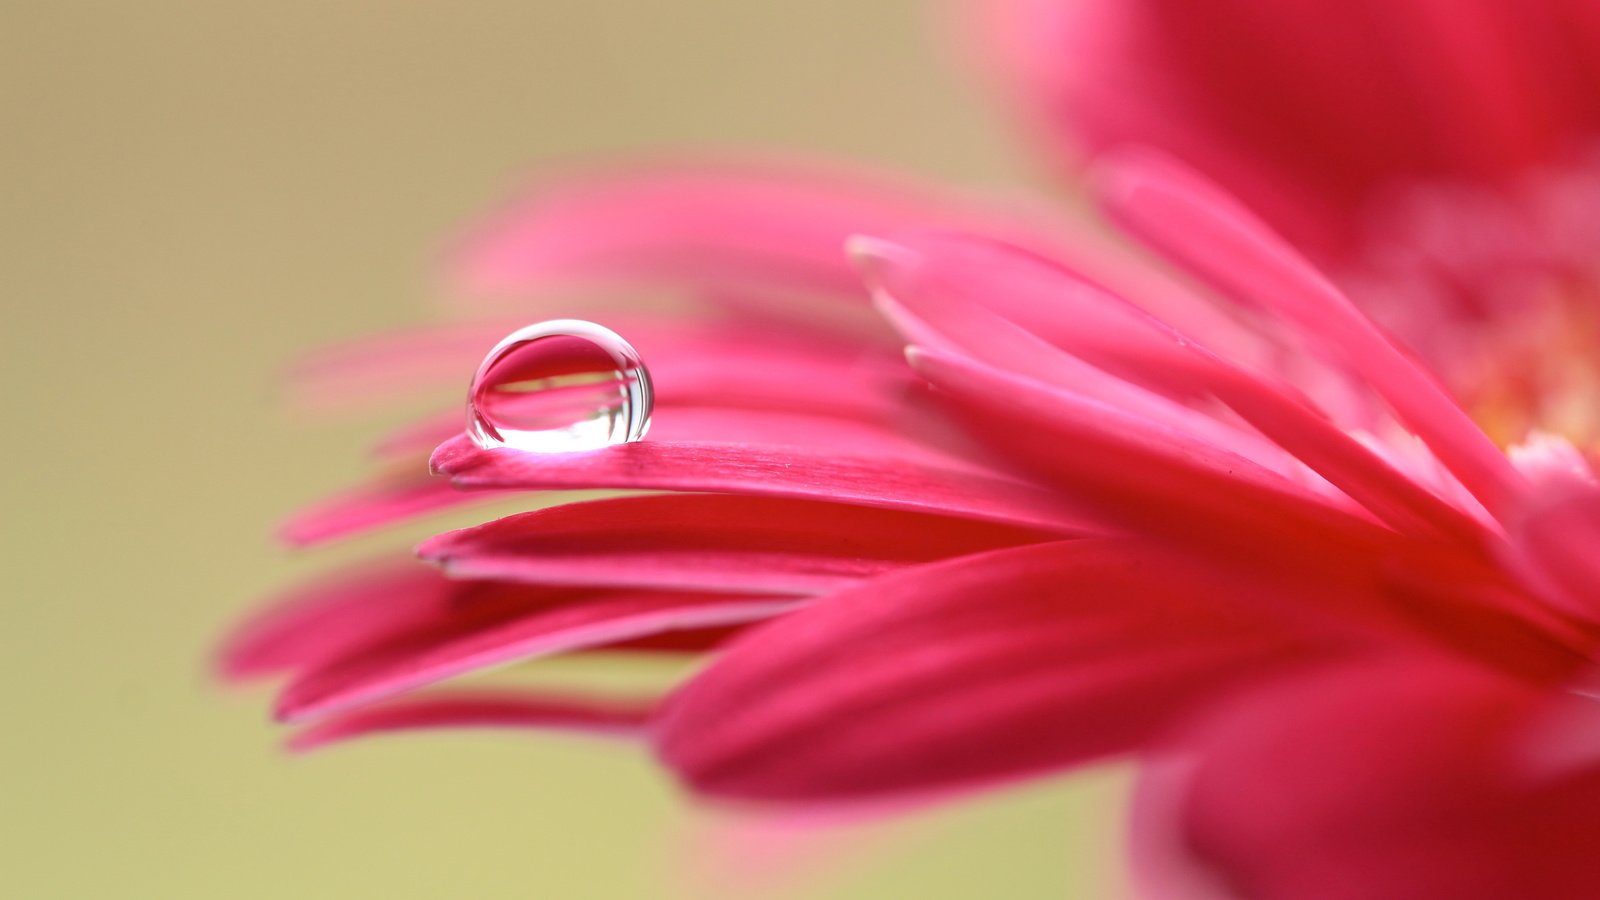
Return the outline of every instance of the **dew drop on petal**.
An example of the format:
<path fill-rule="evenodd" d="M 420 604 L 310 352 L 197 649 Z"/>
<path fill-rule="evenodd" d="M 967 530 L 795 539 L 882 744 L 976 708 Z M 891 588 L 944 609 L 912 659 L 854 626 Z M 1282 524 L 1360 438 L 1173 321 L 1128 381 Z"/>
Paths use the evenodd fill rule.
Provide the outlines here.
<path fill-rule="evenodd" d="M 565 319 L 541 322 L 521 328 L 504 338 L 487 354 L 473 378 L 467 405 L 467 434 L 483 449 L 505 447 L 534 452 L 567 452 L 589 450 L 642 439 L 648 429 L 654 396 L 650 376 L 638 352 L 618 334 L 592 322 Z"/>

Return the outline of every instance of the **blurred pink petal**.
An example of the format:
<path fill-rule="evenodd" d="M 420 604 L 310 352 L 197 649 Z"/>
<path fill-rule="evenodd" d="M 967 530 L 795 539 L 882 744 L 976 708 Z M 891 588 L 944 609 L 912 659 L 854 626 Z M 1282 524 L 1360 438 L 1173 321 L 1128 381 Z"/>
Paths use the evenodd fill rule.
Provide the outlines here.
<path fill-rule="evenodd" d="M 498 492 L 464 493 L 422 471 L 384 476 L 366 485 L 344 491 L 302 510 L 279 526 L 278 535 L 286 543 L 297 546 L 317 545 L 470 503 L 495 500 Z"/>
<path fill-rule="evenodd" d="M 1264 900 L 1352 900 L 1378 897 L 1583 898 L 1600 893 L 1600 873 L 1590 851 L 1600 832 L 1593 810 L 1600 799 L 1600 767 L 1546 780 L 1518 767 L 1510 742 L 1517 731 L 1528 726 L 1548 695 L 1451 660 L 1415 658 L 1370 660 L 1284 681 L 1241 699 L 1180 743 L 1199 760 L 1182 792 L 1177 849 L 1223 872 L 1241 895 Z"/>
<path fill-rule="evenodd" d="M 280 695 L 277 715 L 286 722 L 312 718 L 430 684 L 462 673 L 531 658 L 609 644 L 661 632 L 745 623 L 771 617 L 794 607 L 796 599 L 634 590 L 596 591 L 579 594 L 552 591 L 544 603 L 538 591 L 526 588 L 508 595 L 518 602 L 479 609 L 443 609 L 435 619 L 405 630 L 390 630 L 368 643 L 348 648 L 338 657 L 318 660 L 297 673 Z"/>
<path fill-rule="evenodd" d="M 387 629 L 402 630 L 431 621 L 462 587 L 436 571 L 402 558 L 360 565 L 301 587 L 270 604 L 262 614 L 240 626 L 218 653 L 218 669 L 229 679 L 243 679 L 284 672 L 332 658 L 371 639 L 378 621 Z"/>
<path fill-rule="evenodd" d="M 305 751 L 379 734 L 418 730 L 475 728 L 562 731 L 605 737 L 635 737 L 641 734 L 652 712 L 652 702 L 544 695 L 528 692 L 461 691 L 412 697 L 364 708 L 319 722 L 296 733 L 289 741 L 290 750 Z"/>
<path fill-rule="evenodd" d="M 1591 481 L 1570 478 L 1548 480 L 1529 493 L 1515 511 L 1508 528 L 1510 540 L 1506 561 L 1542 592 L 1543 596 L 1566 613 L 1591 622 L 1600 621 L 1600 598 L 1593 589 L 1600 580 L 1600 488 Z"/>
<path fill-rule="evenodd" d="M 1301 242 L 1325 248 L 1356 240 L 1364 203 L 1409 177 L 1446 176 L 1504 183 L 1596 132 L 1594 50 L 1600 35 L 1591 5 L 1579 0 L 1549 0 L 1523 5 L 1487 1 L 1386 3 L 1381 0 L 1224 0 L 1202 6 L 1169 0 L 1008 0 L 979 6 L 990 43 L 989 57 L 1035 133 L 1068 166 L 1089 151 L 1138 144 L 1164 147 L 1211 174 Z"/>
<path fill-rule="evenodd" d="M 504 294 L 537 285 L 589 280 L 644 279 L 718 287 L 773 287 L 846 297 L 861 296 L 860 286 L 839 250 L 849 235 L 935 222 L 981 229 L 1012 228 L 1009 218 L 891 176 L 824 165 L 739 160 L 720 164 L 701 161 L 622 167 L 582 174 L 547 183 L 512 205 L 469 237 L 457 252 L 451 268 L 474 294 Z"/>

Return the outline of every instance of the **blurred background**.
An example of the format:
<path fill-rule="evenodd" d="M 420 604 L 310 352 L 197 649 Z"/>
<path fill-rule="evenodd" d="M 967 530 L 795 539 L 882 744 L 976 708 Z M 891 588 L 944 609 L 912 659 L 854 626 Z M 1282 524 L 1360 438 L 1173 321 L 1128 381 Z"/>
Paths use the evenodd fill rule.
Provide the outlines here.
<path fill-rule="evenodd" d="M 7 897 L 608 898 L 704 896 L 708 884 L 685 876 L 684 854 L 707 824 L 641 754 L 613 745 L 479 733 L 408 736 L 286 757 L 264 693 L 223 690 L 207 681 L 212 643 L 248 608 L 307 573 L 423 534 L 393 532 L 302 557 L 274 546 L 270 528 L 293 509 L 358 477 L 373 420 L 305 422 L 285 412 L 276 379 L 297 354 L 335 340 L 429 320 L 435 309 L 430 267 L 443 240 L 543 161 L 651 147 L 775 146 L 849 156 L 976 186 L 1008 187 L 1020 178 L 999 122 L 957 67 L 931 0 L 631 3 L 614 0 L 50 3 L 22 0 L 0 10 L 0 297 L 5 305 L 5 589 L 0 611 L 5 736 L 0 748 L 0 894 Z M 1120 897 L 1120 776 L 1104 770 L 935 813 L 874 838 L 874 853 L 834 861 L 790 886 L 735 886 L 737 897 Z"/>

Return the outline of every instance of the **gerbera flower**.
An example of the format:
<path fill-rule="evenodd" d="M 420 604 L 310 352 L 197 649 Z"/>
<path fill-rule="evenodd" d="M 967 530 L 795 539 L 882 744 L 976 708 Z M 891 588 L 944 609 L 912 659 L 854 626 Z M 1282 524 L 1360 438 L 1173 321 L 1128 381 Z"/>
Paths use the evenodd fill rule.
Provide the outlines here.
<path fill-rule="evenodd" d="M 314 543 L 485 496 L 576 489 L 654 491 L 538 509 L 425 541 L 422 564 L 389 562 L 311 586 L 244 629 L 223 655 L 230 675 L 287 674 L 279 708 L 303 747 L 383 730 L 458 725 L 580 729 L 641 739 L 699 795 L 780 809 L 909 805 L 1121 754 L 1148 755 L 1134 835 L 1141 874 L 1153 893 L 1274 898 L 1596 896 L 1600 869 L 1584 851 L 1600 790 L 1586 677 L 1599 635 L 1586 542 L 1600 529 L 1600 490 L 1583 454 L 1557 436 L 1539 435 L 1504 453 L 1434 379 L 1339 291 L 1241 207 L 1178 165 L 1146 154 L 1106 162 L 1096 192 L 1114 221 L 1206 285 L 1180 283 L 1081 228 L 911 188 L 785 167 L 678 166 L 571 178 L 509 209 L 463 245 L 457 269 L 478 290 L 533 295 L 583 282 L 674 285 L 689 295 L 691 314 L 669 319 L 606 313 L 651 365 L 660 404 L 649 440 L 575 454 L 479 448 L 452 412 L 383 441 L 392 474 L 291 522 L 289 538 Z M 664 696 L 601 697 L 437 688 L 458 675 L 537 656 L 620 648 L 705 652 L 706 664 Z M 319 397 L 464 375 L 507 327 L 498 325 L 392 338 L 332 353 L 307 366 L 300 385 Z"/>

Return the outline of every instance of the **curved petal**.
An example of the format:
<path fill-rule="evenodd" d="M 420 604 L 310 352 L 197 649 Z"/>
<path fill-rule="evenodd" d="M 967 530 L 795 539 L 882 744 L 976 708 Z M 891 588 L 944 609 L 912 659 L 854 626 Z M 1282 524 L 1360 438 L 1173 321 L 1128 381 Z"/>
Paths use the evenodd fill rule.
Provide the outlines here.
<path fill-rule="evenodd" d="M 913 366 L 943 392 L 948 404 L 980 435 L 1032 434 L 1030 441 L 996 440 L 994 450 L 1048 480 L 1079 502 L 1086 501 L 1113 520 L 1188 533 L 1204 530 L 1219 538 L 1231 533 L 1255 541 L 1265 534 L 1283 536 L 1293 523 L 1319 531 L 1319 539 L 1370 545 L 1377 527 L 1299 485 L 1226 448 L 1089 398 L 1066 393 L 961 357 L 915 348 L 908 354 Z"/>
<path fill-rule="evenodd" d="M 666 405 L 652 422 L 650 446 L 690 444 L 773 460 L 791 457 L 795 461 L 822 458 L 835 469 L 834 456 L 869 457 L 880 467 L 898 466 L 914 473 L 921 470 L 950 471 L 961 484 L 1005 483 L 1007 479 L 988 472 L 964 454 L 968 443 L 959 432 L 932 415 L 913 393 L 892 407 L 885 398 L 885 416 L 874 420 L 778 410 L 719 406 Z M 328 498 L 295 515 L 279 529 L 282 539 L 297 546 L 323 543 L 465 504 L 504 496 L 493 488 L 530 488 L 588 490 L 608 487 L 716 491 L 724 488 L 675 486 L 674 475 L 651 488 L 651 473 L 630 470 L 623 476 L 611 475 L 593 482 L 584 480 L 571 465 L 590 456 L 585 453 L 534 456 L 544 462 L 535 470 L 555 476 L 553 480 L 504 479 L 495 465 L 452 482 L 427 475 L 421 460 L 411 456 L 420 441 L 443 431 L 454 436 L 435 454 L 434 467 L 447 473 L 473 459 L 503 462 L 508 455 L 529 463 L 528 455 L 510 451 L 482 451 L 460 432 L 459 415 L 433 420 L 389 439 L 387 451 L 398 454 L 389 464 L 390 472 L 371 483 Z M 802 496 L 831 499 L 820 483 Z M 730 474 L 707 472 L 712 483 Z M 613 447 L 600 453 L 629 452 Z"/>
<path fill-rule="evenodd" d="M 446 480 L 430 476 L 419 461 L 413 472 L 396 472 L 382 476 L 367 484 L 340 492 L 298 512 L 278 527 L 278 538 L 291 545 L 303 547 L 322 544 L 466 504 L 491 501 L 504 496 L 504 491 L 466 493 L 456 489 Z"/>
<path fill-rule="evenodd" d="M 1097 188 L 1103 205 L 1120 224 L 1158 251 L 1216 286 L 1228 297 L 1275 313 L 1315 340 L 1330 358 L 1359 375 L 1385 400 L 1399 417 L 1491 512 L 1501 511 L 1521 481 L 1502 453 L 1426 370 L 1404 353 L 1328 281 L 1247 212 L 1180 165 L 1150 153 L 1128 154 L 1103 166 Z"/>
<path fill-rule="evenodd" d="M 502 603 L 480 603 L 478 609 L 452 609 L 416 628 L 379 635 L 376 640 L 301 670 L 278 697 L 278 716 L 287 721 L 317 717 L 398 694 L 461 674 L 533 658 L 584 649 L 677 630 L 693 630 L 758 621 L 786 612 L 797 604 L 795 599 L 631 590 L 578 592 L 496 585 Z"/>
<path fill-rule="evenodd" d="M 1179 799 L 1183 807 L 1177 838 L 1160 842 L 1224 874 L 1241 895 L 1266 900 L 1364 900 L 1368 898 L 1433 897 L 1491 900 L 1508 897 L 1581 898 L 1600 896 L 1600 863 L 1591 851 L 1600 836 L 1600 768 L 1590 768 L 1547 780 L 1521 768 L 1512 749 L 1516 737 L 1543 707 L 1545 695 L 1498 675 L 1446 659 L 1412 656 L 1327 669 L 1242 697 L 1180 744 L 1198 761 Z"/>
<path fill-rule="evenodd" d="M 877 288 L 905 304 L 978 359 L 1064 389 L 1086 393 L 1120 409 L 1293 478 L 1305 479 L 1292 462 L 1297 459 L 1394 527 L 1416 533 L 1447 535 L 1471 545 L 1482 539 L 1482 529 L 1460 511 L 1406 477 L 1269 374 L 1250 373 L 1122 299 L 1087 284 L 1046 258 L 988 240 L 965 235 L 904 235 L 872 258 L 867 271 Z M 1277 446 L 1199 410 L 1180 405 L 1152 391 L 1219 400 Z"/>
<path fill-rule="evenodd" d="M 1056 537 L 1045 532 L 925 514 L 779 498 L 690 494 L 629 497 L 566 505 L 518 515 L 429 539 L 417 551 L 423 558 L 443 565 L 452 576 L 550 584 L 623 586 L 802 595 L 842 587 L 893 568 Z"/>
<path fill-rule="evenodd" d="M 448 579 L 437 570 L 410 559 L 391 559 L 364 563 L 301 586 L 268 604 L 264 611 L 237 628 L 218 653 L 217 667 L 226 679 L 243 680 L 291 670 L 340 655 L 355 646 L 371 641 L 378 630 L 403 631 L 435 619 L 451 602 L 451 596 L 462 589 L 462 583 Z"/>
<path fill-rule="evenodd" d="M 1131 542 L 1084 540 L 992 552 L 898 572 L 835 594 L 735 641 L 703 672 L 666 701 L 659 727 L 659 752 L 698 792 L 753 800 L 819 803 L 938 793 L 1062 767 L 1136 747 L 1159 733 L 1181 714 L 1288 659 L 1291 642 L 1284 634 L 1232 607 L 1234 591 L 1250 589 L 1242 582 L 1179 563 L 1157 551 Z"/>
<path fill-rule="evenodd" d="M 409 558 L 364 562 L 299 586 L 238 628 L 219 652 L 216 665 L 224 678 L 244 680 L 282 673 L 300 673 L 327 667 L 378 648 L 415 643 L 422 636 L 439 636 L 493 626 L 520 616 L 547 613 L 615 596 L 618 592 L 568 586 L 537 586 L 449 577 L 433 567 Z M 742 622 L 654 631 L 631 631 L 613 641 L 602 641 L 571 649 L 701 652 L 715 647 L 745 626 Z M 693 603 L 693 595 L 667 594 L 665 602 Z"/>
<path fill-rule="evenodd" d="M 350 712 L 318 723 L 296 733 L 290 740 L 289 749 L 302 752 L 373 735 L 414 730 L 481 728 L 576 732 L 585 735 L 632 738 L 641 735 L 653 711 L 654 701 L 623 700 L 504 691 L 463 691 L 406 698 Z"/>

